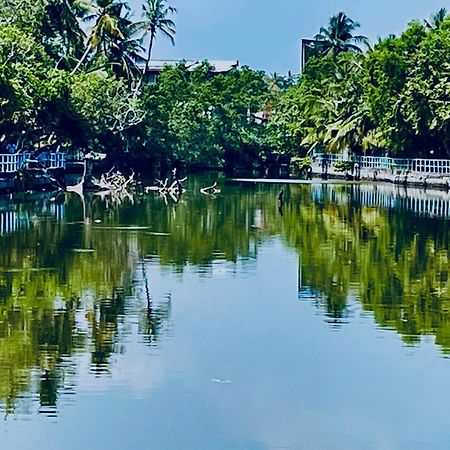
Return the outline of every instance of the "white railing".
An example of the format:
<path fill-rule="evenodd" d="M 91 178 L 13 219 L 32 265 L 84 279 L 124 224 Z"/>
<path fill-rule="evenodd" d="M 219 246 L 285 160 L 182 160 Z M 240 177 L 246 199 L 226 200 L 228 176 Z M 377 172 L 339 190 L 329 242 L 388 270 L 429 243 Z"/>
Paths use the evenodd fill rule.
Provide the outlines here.
<path fill-rule="evenodd" d="M 446 174 L 450 174 L 450 160 L 436 160 L 420 159 L 416 159 L 415 162 L 416 163 L 415 170 L 419 172 L 436 173 Z"/>
<path fill-rule="evenodd" d="M 0 154 L 0 173 L 14 173 L 18 171 L 33 158 L 30 152 L 23 152 L 25 153 L 5 154 Z M 44 154 L 38 159 L 44 167 L 48 169 L 57 169 L 66 167 L 66 154 L 57 152 L 53 153 Z"/>
<path fill-rule="evenodd" d="M 361 169 L 388 169 L 386 170 L 392 169 L 392 159 L 387 157 L 357 157 L 357 161 Z"/>
<path fill-rule="evenodd" d="M 72 151 L 66 154 L 66 161 L 69 162 L 80 162 L 84 161 L 84 152 L 80 150 L 75 150 L 77 151 Z"/>
<path fill-rule="evenodd" d="M 55 153 L 49 153 L 45 163 L 46 168 L 50 169 L 54 169 L 65 168 L 66 166 L 66 154 L 57 152 Z"/>
<path fill-rule="evenodd" d="M 18 170 L 22 168 L 26 163 L 32 159 L 32 154 L 29 152 L 25 152 L 17 154 L 18 158 Z"/>
<path fill-rule="evenodd" d="M 396 170 L 435 174 L 446 174 L 450 175 L 450 160 L 428 159 L 415 158 L 417 159 L 402 158 L 376 157 L 370 156 L 358 156 L 351 158 L 346 157 L 343 155 L 329 155 L 319 154 L 314 156 L 320 164 L 327 162 L 332 165 L 338 162 L 351 161 L 358 163 L 360 169 L 385 170 L 395 171 Z"/>
<path fill-rule="evenodd" d="M 16 172 L 28 161 L 29 157 L 29 153 L 20 153 L 16 154 L 0 154 L 0 173 L 12 173 Z"/>

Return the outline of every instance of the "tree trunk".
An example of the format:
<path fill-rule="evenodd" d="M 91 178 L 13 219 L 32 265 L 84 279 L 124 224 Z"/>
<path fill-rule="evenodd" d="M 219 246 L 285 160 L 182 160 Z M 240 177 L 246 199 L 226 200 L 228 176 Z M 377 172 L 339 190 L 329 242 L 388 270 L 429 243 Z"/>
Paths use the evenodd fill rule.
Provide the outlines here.
<path fill-rule="evenodd" d="M 133 97 L 136 98 L 140 91 L 142 85 L 145 83 L 149 65 L 149 63 L 151 59 L 152 49 L 154 41 L 155 35 L 155 31 L 151 29 L 151 36 L 148 49 L 148 53 L 142 75 L 141 79 L 138 82 L 134 91 Z"/>
<path fill-rule="evenodd" d="M 81 66 L 91 50 L 92 50 L 92 48 L 91 44 L 89 44 L 86 49 L 80 60 L 78 62 L 76 66 L 71 73 L 71 74 L 75 74 L 80 67 Z"/>
<path fill-rule="evenodd" d="M 146 61 L 145 68 L 144 77 L 146 76 L 151 58 L 152 50 L 153 45 L 155 36 L 155 32 L 153 29 L 151 32 L 151 36 L 149 44 L 148 53 Z"/>
<path fill-rule="evenodd" d="M 446 152 L 448 158 L 450 158 L 450 150 L 445 138 L 446 137 L 442 138 L 443 145 Z"/>

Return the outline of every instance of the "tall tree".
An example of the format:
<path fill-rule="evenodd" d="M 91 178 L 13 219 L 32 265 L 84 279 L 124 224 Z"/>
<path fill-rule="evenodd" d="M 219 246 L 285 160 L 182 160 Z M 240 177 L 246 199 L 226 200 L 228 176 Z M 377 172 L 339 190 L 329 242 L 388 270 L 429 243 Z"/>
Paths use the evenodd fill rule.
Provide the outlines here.
<path fill-rule="evenodd" d="M 45 38 L 44 40 L 48 52 L 58 60 L 58 67 L 68 68 L 76 62 L 82 56 L 84 49 L 84 43 L 86 36 L 80 21 L 89 13 L 91 5 L 88 0 L 50 0 L 46 3 L 45 10 L 46 13 L 42 22 L 42 32 Z"/>
<path fill-rule="evenodd" d="M 111 42 L 109 47 L 109 51 L 107 55 L 107 63 L 111 68 L 114 73 L 118 76 L 126 79 L 130 87 L 134 82 L 140 78 L 141 70 L 137 64 L 143 63 L 147 60 L 142 56 L 145 50 L 142 44 L 142 36 L 143 22 L 132 22 L 130 14 L 126 14 L 125 17 L 121 17 L 118 22 L 118 27 L 122 36 L 116 35 L 110 38 Z"/>
<path fill-rule="evenodd" d="M 124 37 L 120 29 L 119 22 L 123 8 L 127 6 L 125 2 L 113 0 L 96 0 L 91 6 L 91 14 L 88 15 L 82 20 L 87 21 L 96 21 L 90 32 L 86 48 L 84 53 L 78 62 L 72 73 L 76 72 L 84 62 L 91 51 L 97 48 L 101 45 L 105 46 L 108 37 L 118 37 L 123 39 Z"/>
<path fill-rule="evenodd" d="M 360 52 L 362 51 L 360 45 L 362 44 L 367 45 L 368 41 L 367 37 L 360 35 L 354 35 L 353 32 L 361 26 L 356 22 L 351 19 L 342 12 L 339 13 L 330 18 L 328 26 L 326 28 L 322 27 L 319 32 L 315 37 L 315 45 L 320 55 L 336 55 L 340 53 L 349 51 Z"/>
<path fill-rule="evenodd" d="M 176 26 L 174 22 L 169 16 L 177 12 L 175 8 L 166 4 L 166 0 L 146 0 L 146 2 L 143 6 L 143 13 L 146 24 L 146 30 L 150 35 L 144 75 L 147 72 L 152 53 L 154 42 L 159 31 L 164 36 L 168 38 L 174 46 L 175 42 Z"/>

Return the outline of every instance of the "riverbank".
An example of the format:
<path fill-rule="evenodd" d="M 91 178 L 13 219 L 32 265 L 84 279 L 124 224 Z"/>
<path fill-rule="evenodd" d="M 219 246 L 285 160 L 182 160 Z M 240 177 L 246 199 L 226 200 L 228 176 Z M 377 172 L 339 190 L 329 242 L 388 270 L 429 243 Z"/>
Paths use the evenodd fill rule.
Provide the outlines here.
<path fill-rule="evenodd" d="M 326 179 L 344 180 L 353 181 L 364 181 L 392 183 L 398 185 L 445 190 L 450 190 L 450 172 L 447 166 L 448 161 L 442 160 L 397 159 L 370 157 L 360 157 L 358 163 L 352 165 L 350 169 L 344 170 L 338 165 L 345 161 L 341 156 L 334 155 L 333 159 L 318 158 L 311 166 L 311 176 Z"/>

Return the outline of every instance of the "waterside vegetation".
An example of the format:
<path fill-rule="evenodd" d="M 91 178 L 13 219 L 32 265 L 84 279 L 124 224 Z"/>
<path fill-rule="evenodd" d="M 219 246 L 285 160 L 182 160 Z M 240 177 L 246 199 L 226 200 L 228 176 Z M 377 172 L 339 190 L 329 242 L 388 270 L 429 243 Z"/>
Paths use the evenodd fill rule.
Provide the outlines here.
<path fill-rule="evenodd" d="M 450 83 L 449 79 L 450 21 L 446 10 L 441 10 L 427 22 L 413 21 L 399 37 L 392 35 L 379 40 L 375 45 L 369 46 L 363 36 L 356 36 L 352 33 L 359 25 L 339 14 L 331 19 L 328 27 L 316 36 L 315 57 L 310 58 L 297 83 L 281 95 L 268 124 L 278 136 L 274 143 L 279 146 L 284 138 L 284 149 L 294 152 L 301 148 L 304 152 L 313 149 L 333 153 L 348 149 L 358 154 L 373 154 L 406 157 L 450 158 L 448 108 Z M 357 43 L 365 44 L 368 48 L 363 53 Z"/>
<path fill-rule="evenodd" d="M 286 154 L 299 158 L 313 151 L 339 152 L 347 148 L 356 153 L 419 157 L 450 158 L 450 118 L 448 111 L 450 84 L 450 20 L 445 9 L 426 21 L 412 21 L 401 35 L 382 38 L 371 47 L 364 36 L 356 33 L 360 25 L 342 13 L 335 14 L 315 37 L 312 55 L 300 76 L 267 75 L 244 66 L 222 74 L 215 74 L 207 62 L 189 70 L 183 63 L 163 70 L 156 83 L 146 83 L 146 73 L 155 43 L 161 37 L 176 42 L 176 10 L 164 0 L 146 0 L 142 13 L 132 11 L 126 2 L 117 0 L 10 0 L 0 5 L 0 131 L 3 147 L 12 142 L 21 150 L 61 149 L 105 152 L 116 160 L 140 167 L 168 168 L 178 164 L 211 168 L 262 167 L 270 154 Z"/>

